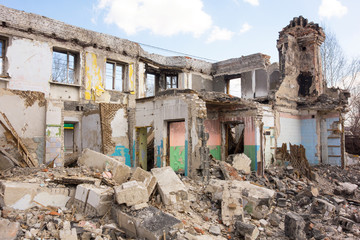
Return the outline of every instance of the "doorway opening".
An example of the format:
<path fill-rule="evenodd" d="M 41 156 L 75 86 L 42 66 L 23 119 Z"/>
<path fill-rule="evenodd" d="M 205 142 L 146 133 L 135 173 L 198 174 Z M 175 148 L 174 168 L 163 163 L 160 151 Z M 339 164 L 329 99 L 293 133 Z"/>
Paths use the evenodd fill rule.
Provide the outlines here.
<path fill-rule="evenodd" d="M 185 174 L 186 160 L 187 162 L 185 133 L 186 135 L 185 121 L 178 121 L 168 122 L 168 127 L 167 131 L 168 137 L 167 152 L 166 165 L 171 166 L 174 171 L 180 173 Z"/>
<path fill-rule="evenodd" d="M 226 134 L 226 151 L 227 149 L 226 155 L 226 159 L 229 155 L 233 154 L 244 153 L 244 132 L 245 124 L 242 122 L 229 122 L 225 124 Z"/>

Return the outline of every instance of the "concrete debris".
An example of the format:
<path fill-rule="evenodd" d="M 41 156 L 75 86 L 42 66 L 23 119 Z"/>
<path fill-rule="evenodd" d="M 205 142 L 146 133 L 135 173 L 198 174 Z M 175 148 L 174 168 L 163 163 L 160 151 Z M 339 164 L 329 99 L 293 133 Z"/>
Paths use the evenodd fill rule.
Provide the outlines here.
<path fill-rule="evenodd" d="M 89 149 L 85 149 L 82 154 L 78 159 L 78 163 L 80 166 L 84 165 L 88 167 L 96 169 L 102 171 L 110 171 L 112 174 L 112 178 L 117 182 L 115 183 L 121 184 L 127 181 L 131 174 L 131 168 L 127 166 L 121 162 L 115 159 L 95 151 Z"/>
<path fill-rule="evenodd" d="M 239 221 L 238 220 L 235 224 L 235 230 L 238 235 L 243 237 L 247 240 L 253 240 L 257 239 L 258 235 L 259 235 L 259 231 L 257 227 L 251 224 L 246 223 Z"/>
<path fill-rule="evenodd" d="M 20 224 L 17 222 L 11 222 L 7 219 L 0 218 L 0 233 L 1 239 L 6 240 L 13 240 L 17 238 L 18 233 L 20 229 Z"/>
<path fill-rule="evenodd" d="M 154 175 L 156 179 L 159 192 L 161 196 L 162 200 L 165 205 L 173 205 L 177 203 L 188 199 L 188 193 L 186 187 L 170 166 L 166 167 L 160 168 L 155 168 L 151 169 L 152 174 Z"/>
<path fill-rule="evenodd" d="M 74 205 L 79 212 L 83 213 L 87 216 L 92 217 L 98 217 L 102 216 L 107 213 L 110 209 L 112 205 L 113 201 L 114 191 L 112 188 L 105 186 L 101 186 L 97 187 L 93 185 L 87 184 L 81 184 L 77 186 L 75 196 Z"/>
<path fill-rule="evenodd" d="M 113 213 L 120 228 L 124 229 L 127 234 L 132 237 L 139 238 L 143 238 L 151 240 L 155 240 L 164 239 L 164 237 L 168 236 L 170 231 L 174 229 L 181 228 L 181 221 L 168 214 L 167 214 L 156 208 L 152 207 L 143 208 L 143 209 L 135 211 L 127 212 L 122 211 L 119 207 L 113 207 Z"/>
<path fill-rule="evenodd" d="M 229 158 L 232 158 L 232 165 L 236 170 L 241 171 L 246 174 L 250 174 L 251 172 L 251 166 L 250 168 L 251 163 L 251 159 L 243 153 L 239 154 L 229 155 L 228 159 Z"/>
<path fill-rule="evenodd" d="M 299 215 L 295 213 L 291 212 L 288 212 L 285 216 L 285 223 L 284 221 L 285 229 L 285 235 L 291 239 L 300 240 L 305 240 L 306 238 L 305 232 L 304 230 L 305 226 L 305 222 L 303 218 Z"/>
<path fill-rule="evenodd" d="M 141 182 L 134 181 L 130 181 L 128 182 L 122 184 L 122 185 L 114 187 L 115 193 L 115 198 L 118 204 L 122 204 L 124 203 L 128 206 L 132 206 L 137 205 L 148 202 L 149 198 L 148 193 L 148 191 L 145 185 Z"/>
<path fill-rule="evenodd" d="M 343 182 L 345 183 L 339 183 L 339 186 L 334 189 L 334 193 L 338 195 L 344 195 L 342 194 L 348 195 L 352 195 L 358 187 L 358 185 L 347 182 Z"/>
<path fill-rule="evenodd" d="M 147 187 L 149 198 L 155 188 L 156 184 L 156 180 L 152 173 L 144 170 L 143 169 L 138 167 L 132 175 L 130 181 L 136 181 L 141 182 Z"/>
<path fill-rule="evenodd" d="M 242 193 L 241 189 L 237 188 L 235 181 L 228 181 L 223 185 L 223 189 L 221 207 L 221 215 L 223 223 L 228 226 L 233 225 L 237 221 L 243 221 L 244 217 L 244 215 Z"/>
<path fill-rule="evenodd" d="M 11 207 L 15 209 L 24 210 L 29 209 L 35 206 L 49 206 L 61 208 L 65 208 L 66 205 L 70 198 L 70 192 L 68 188 L 60 187 L 56 187 L 52 188 L 42 187 L 38 184 L 34 183 L 26 183 L 10 181 L 0 181 L 0 207 Z"/>
<path fill-rule="evenodd" d="M 224 175 L 213 174 L 207 182 L 179 176 L 169 167 L 154 169 L 150 172 L 137 168 L 127 181 L 120 184 L 116 182 L 109 182 L 108 175 L 100 169 L 84 165 L 80 167 L 68 168 L 24 168 L 16 167 L 2 172 L 0 181 L 1 191 L 0 199 L 1 210 L 0 233 L 5 236 L 9 235 L 11 239 L 34 239 L 38 238 L 57 239 L 129 239 L 253 239 L 340 239 L 356 239 L 360 237 L 360 204 L 358 187 L 352 192 L 341 191 L 335 196 L 331 189 L 359 184 L 360 166 L 356 165 L 345 171 L 332 166 L 318 166 L 311 170 L 318 176 L 316 181 L 311 181 L 303 175 L 298 175 L 295 169 L 290 166 L 273 167 L 266 169 L 264 177 L 253 174 L 243 175 L 242 171 L 235 170 L 243 180 L 225 180 Z M 219 162 L 213 160 L 209 168 L 211 172 L 221 171 Z"/>

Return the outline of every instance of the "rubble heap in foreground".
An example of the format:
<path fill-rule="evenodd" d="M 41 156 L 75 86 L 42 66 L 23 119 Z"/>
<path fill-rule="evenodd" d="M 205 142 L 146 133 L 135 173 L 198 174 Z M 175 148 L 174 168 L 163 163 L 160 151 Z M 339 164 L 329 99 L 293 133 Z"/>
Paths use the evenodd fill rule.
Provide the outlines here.
<path fill-rule="evenodd" d="M 350 169 L 343 170 L 338 167 L 320 166 L 312 169 L 312 181 L 301 175 L 298 170 L 290 165 L 274 167 L 266 170 L 263 177 L 244 173 L 242 170 L 237 170 L 229 163 L 213 160 L 210 167 L 211 178 L 207 183 L 176 175 L 170 167 L 159 168 L 149 172 L 139 169 L 128 169 L 122 164 L 109 164 L 110 160 L 102 165 L 89 167 L 84 158 L 95 159 L 106 157 L 86 149 L 79 163 L 81 167 L 67 168 L 14 168 L 1 172 L 0 191 L 1 216 L 0 221 L 0 236 L 4 239 L 137 239 L 315 239 L 358 239 L 360 235 L 360 203 L 359 199 L 360 165 L 355 165 Z"/>

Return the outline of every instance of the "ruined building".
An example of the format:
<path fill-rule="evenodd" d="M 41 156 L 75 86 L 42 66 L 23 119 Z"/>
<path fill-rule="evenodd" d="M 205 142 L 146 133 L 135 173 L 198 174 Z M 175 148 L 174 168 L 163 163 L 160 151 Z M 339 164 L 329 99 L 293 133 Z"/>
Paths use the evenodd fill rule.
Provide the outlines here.
<path fill-rule="evenodd" d="M 176 171 L 191 176 L 208 175 L 210 157 L 224 160 L 231 154 L 244 152 L 251 160 L 251 169 L 260 173 L 268 166 L 277 162 L 276 149 L 284 144 L 302 144 L 306 150 L 306 157 L 311 164 L 325 163 L 345 166 L 343 121 L 348 95 L 344 91 L 327 88 L 323 80 L 319 48 L 325 37 L 322 28 L 302 17 L 295 18 L 280 32 L 277 45 L 281 62 L 270 64 L 270 57 L 260 53 L 213 63 L 182 56 L 168 57 L 146 53 L 137 43 L 69 25 L 45 17 L 0 6 L 0 36 L 1 52 L 0 103 L 1 119 L 0 134 L 0 149 L 13 156 L 20 152 L 30 165 L 54 163 L 55 167 L 71 163 L 84 149 L 88 148 L 112 156 L 122 156 L 128 166 L 139 166 L 147 170 L 155 167 L 170 166 Z M 16 143 L 12 142 L 12 135 L 18 135 Z M 4 152 L 0 157 L 4 162 Z"/>

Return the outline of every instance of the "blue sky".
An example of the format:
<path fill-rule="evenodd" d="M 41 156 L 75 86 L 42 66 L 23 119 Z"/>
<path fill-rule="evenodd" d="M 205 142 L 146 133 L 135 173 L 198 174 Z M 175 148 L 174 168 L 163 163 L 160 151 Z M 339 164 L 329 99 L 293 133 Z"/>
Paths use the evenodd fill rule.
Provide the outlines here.
<path fill-rule="evenodd" d="M 223 60 L 259 52 L 270 55 L 272 63 L 278 61 L 278 54 L 276 46 L 279 31 L 288 24 L 292 18 L 301 15 L 316 23 L 324 24 L 335 33 L 346 54 L 350 57 L 360 56 L 360 0 L 354 0 L 199 0 L 71 0 L 54 1 L 48 0 L 0 0 L 1 5 L 38 14 L 62 21 L 69 24 L 139 42 L 192 55 L 215 60 Z M 171 56 L 179 54 L 144 47 L 145 50 Z"/>

